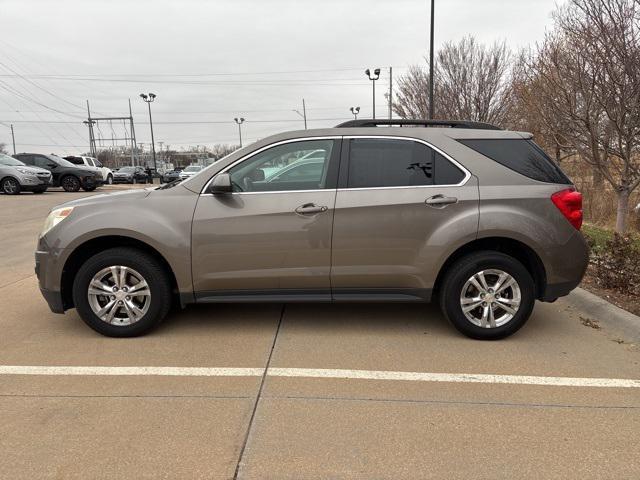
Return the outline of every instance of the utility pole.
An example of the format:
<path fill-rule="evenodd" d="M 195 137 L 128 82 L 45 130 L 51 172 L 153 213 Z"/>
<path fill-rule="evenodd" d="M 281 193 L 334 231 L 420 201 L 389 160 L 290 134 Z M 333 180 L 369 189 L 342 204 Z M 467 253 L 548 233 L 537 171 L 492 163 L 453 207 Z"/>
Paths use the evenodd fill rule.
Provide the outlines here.
<path fill-rule="evenodd" d="M 305 100 L 303 97 L 302 102 L 303 108 L 303 112 L 305 131 L 307 128 L 307 122 L 306 109 Z"/>
<path fill-rule="evenodd" d="M 434 0 L 431 0 L 430 30 L 430 45 L 429 68 L 429 118 L 431 121 L 434 117 Z"/>
<path fill-rule="evenodd" d="M 130 131 L 131 135 L 131 165 L 135 166 L 136 164 L 135 160 L 134 153 L 137 149 L 136 141 L 135 132 L 132 113 L 131 102 L 128 98 L 129 112 Z"/>
<path fill-rule="evenodd" d="M 242 147 L 242 140 L 241 125 L 245 120 L 245 119 L 241 117 L 242 118 L 234 118 L 234 121 L 237 123 L 239 132 L 239 145 L 241 149 Z"/>
<path fill-rule="evenodd" d="M 304 126 L 305 130 L 307 129 L 307 125 L 306 108 L 305 102 L 304 98 L 302 99 L 303 113 L 302 113 L 298 110 L 294 109 L 293 111 L 303 118 L 304 122 Z"/>
<path fill-rule="evenodd" d="M 90 152 L 92 157 L 97 158 L 97 151 L 95 143 L 95 138 L 93 128 L 94 122 L 91 117 L 90 109 L 88 100 L 86 100 L 88 116 L 88 119 L 85 123 L 89 126 L 90 148 Z"/>
<path fill-rule="evenodd" d="M 392 72 L 392 68 L 390 65 L 389 70 L 389 84 L 388 105 L 388 117 L 390 121 L 392 118 L 392 103 L 393 87 L 392 78 L 393 80 Z"/>
<path fill-rule="evenodd" d="M 373 86 L 373 100 L 372 104 L 373 112 L 373 119 L 375 119 L 376 118 L 375 113 L 375 83 L 377 79 L 378 81 L 380 74 L 380 68 L 376 68 L 373 73 L 373 77 L 371 74 L 370 69 L 366 69 L 365 72 L 370 81 L 371 79 Z"/>
<path fill-rule="evenodd" d="M 16 155 L 15 139 L 14 132 L 13 124 L 10 125 L 12 137 L 13 149 L 13 154 Z"/>
<path fill-rule="evenodd" d="M 154 167 L 154 172 L 157 172 L 156 156 L 154 136 L 152 120 L 150 103 L 151 103 L 155 100 L 156 96 L 154 93 L 150 93 L 147 95 L 143 93 L 139 95 L 148 105 L 150 124 L 152 144 L 153 163 Z"/>

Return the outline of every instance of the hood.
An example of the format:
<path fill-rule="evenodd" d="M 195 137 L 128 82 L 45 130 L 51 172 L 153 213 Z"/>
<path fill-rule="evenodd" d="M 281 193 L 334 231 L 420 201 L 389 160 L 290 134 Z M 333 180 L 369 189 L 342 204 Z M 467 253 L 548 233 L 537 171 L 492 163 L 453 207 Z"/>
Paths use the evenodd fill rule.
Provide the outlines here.
<path fill-rule="evenodd" d="M 146 198 L 154 188 L 152 187 L 145 189 L 139 189 L 105 193 L 91 196 L 71 201 L 58 205 L 53 208 L 68 207 L 72 206 L 75 207 L 88 206 L 105 203 L 106 202 L 121 202 L 128 203 Z"/>
<path fill-rule="evenodd" d="M 24 166 L 21 165 L 17 166 L 9 166 L 9 168 L 19 168 L 25 170 L 26 170 L 35 174 L 40 174 L 44 173 L 49 174 L 51 173 L 47 170 L 42 168 L 31 166 L 24 165 L 26 166 Z"/>

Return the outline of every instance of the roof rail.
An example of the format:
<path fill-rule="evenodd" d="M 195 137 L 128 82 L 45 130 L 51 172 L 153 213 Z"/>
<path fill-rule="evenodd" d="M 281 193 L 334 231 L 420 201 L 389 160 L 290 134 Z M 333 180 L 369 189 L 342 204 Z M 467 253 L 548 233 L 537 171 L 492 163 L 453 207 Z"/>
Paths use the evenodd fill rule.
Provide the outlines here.
<path fill-rule="evenodd" d="M 336 128 L 376 127 L 381 126 L 412 126 L 435 127 L 441 127 L 490 130 L 503 130 L 499 127 L 488 123 L 456 120 L 437 120 L 415 119 L 363 119 L 359 120 L 352 120 L 336 125 Z"/>

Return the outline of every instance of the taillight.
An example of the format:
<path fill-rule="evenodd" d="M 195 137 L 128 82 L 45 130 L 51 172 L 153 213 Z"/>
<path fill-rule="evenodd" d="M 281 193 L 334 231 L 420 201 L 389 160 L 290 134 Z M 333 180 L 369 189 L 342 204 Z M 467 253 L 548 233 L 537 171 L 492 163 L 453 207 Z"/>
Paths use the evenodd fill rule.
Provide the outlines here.
<path fill-rule="evenodd" d="M 555 193 L 551 196 L 551 200 L 569 222 L 578 230 L 580 230 L 583 220 L 582 201 L 582 194 L 573 188 L 569 188 Z"/>

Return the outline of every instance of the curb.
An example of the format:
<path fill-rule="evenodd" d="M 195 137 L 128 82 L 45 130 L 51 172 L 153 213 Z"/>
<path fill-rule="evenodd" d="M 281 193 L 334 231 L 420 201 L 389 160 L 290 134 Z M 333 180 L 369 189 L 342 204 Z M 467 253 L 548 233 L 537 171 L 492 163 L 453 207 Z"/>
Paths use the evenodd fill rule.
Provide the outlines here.
<path fill-rule="evenodd" d="M 636 342 L 640 342 L 640 317 L 633 314 L 621 308 L 582 288 L 576 288 L 569 296 L 565 297 L 566 301 L 601 323 L 606 325 L 615 331 Z"/>

